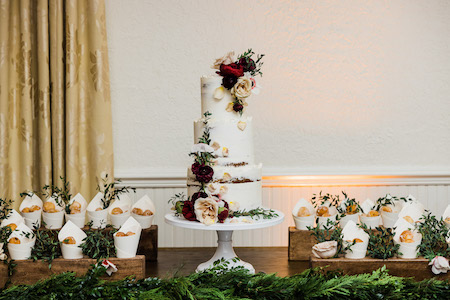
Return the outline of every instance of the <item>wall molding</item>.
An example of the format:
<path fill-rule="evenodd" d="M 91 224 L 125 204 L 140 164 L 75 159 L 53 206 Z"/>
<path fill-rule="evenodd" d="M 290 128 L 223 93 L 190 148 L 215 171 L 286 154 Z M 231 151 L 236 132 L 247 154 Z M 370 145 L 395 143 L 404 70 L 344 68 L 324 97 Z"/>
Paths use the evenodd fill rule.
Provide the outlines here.
<path fill-rule="evenodd" d="M 290 168 L 264 168 L 263 175 L 263 187 L 294 187 L 317 186 L 380 186 L 413 185 L 450 185 L 450 171 L 438 170 L 419 170 L 407 169 L 391 171 L 378 169 L 364 170 L 349 169 L 331 170 L 320 169 L 310 170 Z M 121 179 L 124 185 L 140 188 L 181 188 L 186 187 L 186 169 L 169 169 L 155 168 L 144 170 L 115 170 L 115 177 Z"/>

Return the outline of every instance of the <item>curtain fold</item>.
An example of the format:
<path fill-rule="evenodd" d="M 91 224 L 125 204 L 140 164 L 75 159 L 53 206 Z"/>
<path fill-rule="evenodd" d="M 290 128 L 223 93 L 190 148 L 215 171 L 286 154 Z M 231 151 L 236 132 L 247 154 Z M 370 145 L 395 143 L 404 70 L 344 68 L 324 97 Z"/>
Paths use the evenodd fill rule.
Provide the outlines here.
<path fill-rule="evenodd" d="M 113 176 L 112 128 L 107 43 L 104 0 L 22 0 L 18 1 L 0 0 L 0 196 L 15 200 L 15 209 L 19 204 L 19 193 L 28 190 L 40 191 L 45 184 L 60 184 L 60 177 L 66 177 L 71 184 L 73 195 L 80 191 L 86 199 L 91 199 L 96 192 L 97 177 L 104 171 Z"/>

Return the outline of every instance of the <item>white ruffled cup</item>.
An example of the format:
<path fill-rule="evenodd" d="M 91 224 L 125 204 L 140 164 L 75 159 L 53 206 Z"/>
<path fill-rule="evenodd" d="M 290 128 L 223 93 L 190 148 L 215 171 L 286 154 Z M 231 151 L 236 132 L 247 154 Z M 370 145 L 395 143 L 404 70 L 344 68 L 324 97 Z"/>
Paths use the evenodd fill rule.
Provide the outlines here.
<path fill-rule="evenodd" d="M 86 212 L 87 211 L 82 211 L 82 212 L 74 214 L 69 214 L 65 213 L 65 216 L 66 222 L 70 220 L 70 221 L 74 223 L 77 227 L 82 228 L 85 226 Z"/>
<path fill-rule="evenodd" d="M 32 249 L 33 248 L 35 244 L 36 238 L 33 238 L 32 240 L 26 243 L 16 244 L 14 244 L 8 243 L 8 249 L 11 259 L 18 260 L 26 260 L 30 258 Z"/>
<path fill-rule="evenodd" d="M 154 216 L 155 215 L 147 216 L 143 216 L 132 213 L 131 212 L 131 216 L 141 225 L 142 229 L 147 229 L 151 227 L 153 222 Z"/>
<path fill-rule="evenodd" d="M 302 217 L 293 216 L 296 228 L 296 229 L 301 230 L 308 230 L 307 226 L 308 227 L 313 227 L 314 225 L 315 214 L 310 216 Z"/>
<path fill-rule="evenodd" d="M 380 226 L 381 216 L 369 217 L 361 215 L 360 216 L 361 223 L 362 223 L 366 224 L 369 229 L 375 229 L 375 228 Z"/>
<path fill-rule="evenodd" d="M 352 221 L 356 224 L 359 222 L 359 214 L 357 213 L 353 214 L 348 214 L 341 218 L 340 221 L 340 227 L 343 228 L 344 228 L 347 223 L 351 220 Z"/>
<path fill-rule="evenodd" d="M 398 219 L 398 217 L 399 213 L 381 211 L 381 216 L 384 228 L 393 228 Z"/>
<path fill-rule="evenodd" d="M 107 224 L 107 221 L 108 213 L 107 209 L 102 209 L 104 210 L 96 211 L 88 211 L 88 220 L 89 222 L 92 221 L 92 228 L 96 229 L 99 228 L 105 228 Z"/>
<path fill-rule="evenodd" d="M 42 212 L 42 216 L 45 228 L 50 229 L 59 229 L 63 226 L 64 220 L 64 209 L 60 211 L 53 213 Z"/>

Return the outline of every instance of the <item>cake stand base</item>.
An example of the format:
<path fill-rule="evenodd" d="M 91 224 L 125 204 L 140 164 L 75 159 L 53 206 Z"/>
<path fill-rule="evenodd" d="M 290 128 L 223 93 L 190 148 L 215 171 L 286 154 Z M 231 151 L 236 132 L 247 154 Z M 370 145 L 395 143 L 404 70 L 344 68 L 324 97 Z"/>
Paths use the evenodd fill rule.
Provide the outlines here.
<path fill-rule="evenodd" d="M 218 245 L 215 253 L 211 259 L 201 264 L 197 267 L 196 272 L 200 272 L 206 269 L 214 267 L 214 262 L 221 260 L 227 261 L 227 268 L 239 267 L 241 266 L 248 270 L 251 274 L 255 274 L 255 270 L 252 265 L 237 258 L 237 256 L 232 246 L 232 237 L 233 231 L 221 231 L 217 231 L 218 239 Z"/>

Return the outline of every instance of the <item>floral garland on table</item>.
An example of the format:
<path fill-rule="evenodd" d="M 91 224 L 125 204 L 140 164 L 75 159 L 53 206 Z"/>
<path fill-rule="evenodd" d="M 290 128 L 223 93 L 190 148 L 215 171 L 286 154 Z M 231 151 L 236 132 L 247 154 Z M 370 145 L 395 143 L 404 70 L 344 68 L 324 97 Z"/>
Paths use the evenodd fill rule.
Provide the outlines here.
<path fill-rule="evenodd" d="M 255 61 L 252 57 L 256 54 L 250 49 L 237 57 L 239 58 L 235 60 L 235 55 L 233 51 L 228 53 L 224 56 L 216 60 L 211 68 L 219 70 L 216 73 L 223 77 L 222 82 L 222 86 L 230 91 L 234 101 L 227 106 L 227 111 L 235 111 L 242 115 L 244 108 L 247 104 L 246 99 L 253 93 L 258 94 L 261 87 L 257 83 L 255 79 L 257 75 L 262 75 L 261 68 L 263 64 L 262 59 L 265 54 L 257 55 Z M 224 92 L 222 88 L 217 88 L 214 94 L 214 98 L 219 100 L 224 97 Z"/>

